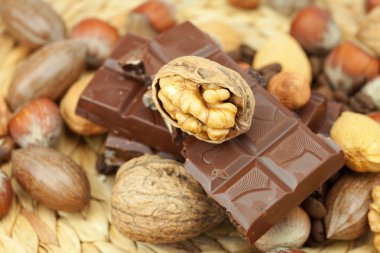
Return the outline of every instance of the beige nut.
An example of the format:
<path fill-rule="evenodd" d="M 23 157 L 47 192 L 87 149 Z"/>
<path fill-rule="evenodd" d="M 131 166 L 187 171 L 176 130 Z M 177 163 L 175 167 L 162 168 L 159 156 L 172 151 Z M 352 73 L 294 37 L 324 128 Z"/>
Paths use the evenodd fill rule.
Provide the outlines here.
<path fill-rule="evenodd" d="M 376 8 L 368 14 L 361 23 L 359 29 L 357 36 L 359 40 L 360 40 L 375 52 L 377 56 L 380 56 L 380 47 L 379 43 L 380 35 L 380 8 Z"/>
<path fill-rule="evenodd" d="M 267 88 L 270 93 L 278 98 L 281 103 L 291 110 L 297 109 L 305 105 L 309 101 L 311 93 L 310 83 L 301 75 L 296 73 L 286 72 L 282 72 L 277 74 L 272 78 L 270 80 Z"/>
<path fill-rule="evenodd" d="M 71 87 L 67 92 L 61 101 L 60 105 L 60 109 L 61 115 L 65 122 L 69 127 L 73 131 L 78 134 L 86 136 L 91 135 L 95 135 L 104 133 L 108 130 L 101 126 L 95 124 L 88 120 L 76 115 L 75 112 L 76 106 L 79 100 L 80 95 L 87 86 L 94 74 L 86 74 Z"/>
<path fill-rule="evenodd" d="M 225 219 L 225 210 L 208 197 L 198 182 L 191 177 L 185 170 L 183 164 L 177 162 L 169 159 L 165 159 L 155 155 L 145 155 L 138 158 L 135 158 L 123 164 L 117 174 L 115 183 L 112 192 L 111 208 L 112 218 L 112 224 L 123 234 L 133 240 L 154 243 L 172 243 L 192 238 L 218 224 Z"/>
<path fill-rule="evenodd" d="M 376 121 L 365 115 L 351 112 L 344 112 L 335 122 L 331 130 L 331 137 L 341 148 L 344 152 L 346 160 L 346 165 L 351 169 L 358 172 L 380 172 L 380 147 L 378 143 L 380 143 L 380 126 Z"/>
<path fill-rule="evenodd" d="M 210 35 L 222 48 L 225 52 L 229 52 L 233 51 L 238 50 L 242 42 L 241 40 L 241 36 L 229 25 L 220 21 L 209 21 L 205 22 L 202 22 L 198 24 L 197 23 L 197 27 L 201 29 L 204 32 Z"/>
<path fill-rule="evenodd" d="M 292 72 L 297 73 L 302 75 L 309 81 L 313 80 L 312 79 L 311 65 L 305 52 L 297 41 L 288 34 L 280 34 L 277 36 L 275 36 L 267 41 L 257 52 L 254 59 L 253 66 L 255 69 L 259 69 L 270 64 L 278 63 L 282 66 L 282 70 L 288 72 Z"/>
<path fill-rule="evenodd" d="M 375 247 L 379 252 L 380 250 L 380 185 L 378 185 L 373 188 L 372 193 L 372 199 L 373 203 L 370 204 L 370 209 L 368 213 L 368 221 L 370 228 L 370 229 L 374 234 L 375 232 L 375 237 L 373 242 Z"/>
<path fill-rule="evenodd" d="M 252 91 L 246 82 L 238 73 L 219 64 L 203 58 L 192 56 L 184 56 L 176 59 L 163 66 L 157 74 L 152 85 L 153 99 L 157 108 L 163 117 L 173 125 L 194 136 L 199 139 L 213 143 L 219 143 L 237 136 L 249 130 L 253 116 L 255 100 Z"/>

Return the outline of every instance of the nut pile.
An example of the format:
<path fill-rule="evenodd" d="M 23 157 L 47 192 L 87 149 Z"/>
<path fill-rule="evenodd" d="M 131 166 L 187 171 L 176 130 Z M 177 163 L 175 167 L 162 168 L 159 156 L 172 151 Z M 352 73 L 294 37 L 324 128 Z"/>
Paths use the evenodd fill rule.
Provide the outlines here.
<path fill-rule="evenodd" d="M 313 246 L 333 240 L 356 240 L 370 229 L 376 234 L 374 242 L 379 252 L 380 214 L 379 200 L 380 182 L 380 150 L 377 138 L 380 133 L 379 116 L 376 111 L 380 109 L 379 45 L 380 9 L 375 1 L 366 1 L 367 14 L 360 25 L 356 38 L 348 40 L 328 9 L 309 4 L 315 1 L 289 1 L 285 4 L 280 1 L 269 0 L 264 3 L 277 11 L 293 16 L 289 33 L 270 39 L 260 49 L 243 45 L 236 28 L 215 21 L 199 24 L 200 29 L 207 33 L 266 89 L 287 108 L 296 113 L 309 103 L 312 91 L 319 91 L 329 100 L 339 102 L 345 111 L 333 125 L 331 137 L 345 153 L 347 167 L 323 185 L 256 242 L 254 246 L 262 252 L 303 252 L 297 249 L 305 245 Z M 57 141 L 65 130 L 83 136 L 106 134 L 107 129 L 77 116 L 74 111 L 80 95 L 93 76 L 93 71 L 99 68 L 110 55 L 120 36 L 118 30 L 103 20 L 92 18 L 82 20 L 69 30 L 57 13 L 47 4 L 40 0 L 3 0 L 0 4 L 0 16 L 10 34 L 19 42 L 34 50 L 15 72 L 6 97 L 0 97 L 0 162 L 12 164 L 12 174 L 8 175 L 0 169 L 0 217 L 6 217 L 14 199 L 11 179 L 39 204 L 61 212 L 76 212 L 86 210 L 91 204 L 90 182 L 83 168 L 56 148 Z M 111 204 L 113 227 L 133 240 L 153 243 L 173 243 L 193 238 L 221 223 L 226 217 L 225 210 L 207 196 L 200 185 L 184 170 L 183 163 L 159 156 L 142 154 L 119 158 L 108 174 L 113 173 L 120 166 L 113 187 Z M 223 66 L 198 57 L 176 58 L 159 71 L 153 80 L 152 93 L 156 107 L 166 121 L 203 141 L 219 144 L 248 131 L 255 108 L 255 97 L 246 81 L 238 74 Z M 174 7 L 166 2 L 150 0 L 138 6 L 128 15 L 127 30 L 149 39 L 177 25 Z M 264 1 L 252 0 L 228 0 L 232 7 L 248 10 L 260 8 Z M 369 197 L 372 191 L 373 204 Z M 105 152 L 99 156 L 107 157 Z"/>

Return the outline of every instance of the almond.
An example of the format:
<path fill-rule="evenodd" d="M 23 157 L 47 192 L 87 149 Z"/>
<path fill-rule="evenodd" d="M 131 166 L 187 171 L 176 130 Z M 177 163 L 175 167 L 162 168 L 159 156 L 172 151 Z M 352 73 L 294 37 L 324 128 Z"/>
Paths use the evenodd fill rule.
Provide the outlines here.
<path fill-rule="evenodd" d="M 380 174 L 366 173 L 355 173 L 351 172 L 343 176 L 337 181 L 329 192 L 326 198 L 326 204 L 327 214 L 324 221 L 326 230 L 327 238 L 338 240 L 355 240 L 368 230 L 367 214 L 369 209 L 371 191 L 374 186 L 380 183 Z"/>
<path fill-rule="evenodd" d="M 83 43 L 76 41 L 66 40 L 53 43 L 44 47 L 37 51 L 28 58 L 19 66 L 15 72 L 8 91 L 8 99 L 12 110 L 15 110 L 26 102 L 35 98 L 43 96 L 54 100 L 62 96 L 71 85 L 78 79 L 84 68 L 86 48 Z"/>
<path fill-rule="evenodd" d="M 17 39 L 31 48 L 37 48 L 57 40 L 64 39 L 65 33 L 65 26 L 62 20 L 52 8 L 46 3 L 40 0 L 2 0 L 0 6 L 0 15 L 8 31 Z"/>
<path fill-rule="evenodd" d="M 90 188 L 88 178 L 82 169 L 69 157 L 53 149 L 44 147 L 33 146 L 17 150 L 13 152 L 12 157 L 13 175 L 24 190 L 34 199 L 52 209 L 70 212 L 81 210 L 88 202 L 90 198 Z"/>

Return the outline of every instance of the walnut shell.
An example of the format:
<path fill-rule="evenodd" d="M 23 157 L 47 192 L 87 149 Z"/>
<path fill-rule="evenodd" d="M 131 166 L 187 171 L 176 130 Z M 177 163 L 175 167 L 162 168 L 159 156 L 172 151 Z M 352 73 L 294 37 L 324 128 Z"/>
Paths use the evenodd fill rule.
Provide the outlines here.
<path fill-rule="evenodd" d="M 247 83 L 240 74 L 215 62 L 200 57 L 192 56 L 183 56 L 175 59 L 162 67 L 156 75 L 152 85 L 153 100 L 157 108 L 165 120 L 175 127 L 180 128 L 185 132 L 201 140 L 212 143 L 221 143 L 237 136 L 249 130 L 251 125 L 252 119 L 254 113 L 255 99 L 251 89 Z M 169 106 L 165 106 L 166 101 L 160 96 L 160 92 L 166 90 L 161 87 L 164 81 L 167 83 L 176 83 L 169 90 L 180 105 L 174 103 L 169 105 L 177 114 L 173 116 L 172 112 L 167 110 Z M 192 119 L 192 126 L 188 127 L 183 123 L 189 122 L 188 119 Z M 184 118 L 183 122 L 179 117 L 173 118 L 179 114 Z M 224 133 L 215 137 L 215 135 L 224 131 Z M 227 114 L 234 109 L 234 114 Z M 212 95 L 208 95 L 207 91 L 211 91 Z M 214 117 L 210 116 L 215 112 Z M 169 100 L 170 103 L 175 100 Z M 198 116 L 200 115 L 204 116 L 204 118 Z"/>
<path fill-rule="evenodd" d="M 185 240 L 194 237 L 220 223 L 225 217 L 225 211 L 212 200 L 208 198 L 202 188 L 185 170 L 182 164 L 169 159 L 164 159 L 159 156 L 153 155 L 146 155 L 133 159 L 122 165 L 117 174 L 115 183 L 112 193 L 112 223 L 120 232 L 133 240 L 155 243 L 170 243 Z"/>

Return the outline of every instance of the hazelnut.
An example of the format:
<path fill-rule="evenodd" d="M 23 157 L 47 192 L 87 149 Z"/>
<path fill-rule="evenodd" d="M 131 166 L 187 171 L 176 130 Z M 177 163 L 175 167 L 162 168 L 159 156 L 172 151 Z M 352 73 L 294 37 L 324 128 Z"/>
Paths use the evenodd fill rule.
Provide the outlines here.
<path fill-rule="evenodd" d="M 367 12 L 369 12 L 376 7 L 380 5 L 380 0 L 366 0 L 365 3 L 365 8 Z"/>
<path fill-rule="evenodd" d="M 315 6 L 308 6 L 300 11 L 293 20 L 291 27 L 290 33 L 301 45 L 307 52 L 314 54 L 322 54 L 328 51 L 333 48 L 339 43 L 341 38 L 341 34 L 340 30 L 338 26 L 333 19 L 329 11 L 320 8 Z"/>
<path fill-rule="evenodd" d="M 229 3 L 234 6 L 237 7 L 247 9 L 251 9 L 255 8 L 259 6 L 261 1 L 259 0 L 229 0 Z"/>
<path fill-rule="evenodd" d="M 278 98 L 280 102 L 290 110 L 294 110 L 299 108 L 306 104 L 310 98 L 311 90 L 309 82 L 301 75 L 296 73 L 288 72 L 281 72 L 277 74 L 270 80 L 267 88 L 270 93 Z"/>
<path fill-rule="evenodd" d="M 0 136 L 4 136 L 8 134 L 8 125 L 11 114 L 6 102 L 5 98 L 2 96 L 0 96 Z"/>
<path fill-rule="evenodd" d="M 8 212 L 10 208 L 12 202 L 13 196 L 13 191 L 10 180 L 6 174 L 2 171 L 0 169 L 0 218 L 3 218 Z"/>
<path fill-rule="evenodd" d="M 81 41 L 85 44 L 86 48 L 86 61 L 88 65 L 92 67 L 96 67 L 102 64 L 104 60 L 108 57 L 118 41 L 119 37 L 119 34 L 116 28 L 104 21 L 96 18 L 88 18 L 81 21 L 73 27 L 70 36 L 73 39 L 77 39 Z"/>
<path fill-rule="evenodd" d="M 334 89 L 342 89 L 346 92 L 349 93 L 358 89 L 366 80 L 370 80 L 379 74 L 379 62 L 377 58 L 371 54 L 371 52 L 367 50 L 361 45 L 348 41 L 346 41 L 338 46 L 330 52 L 325 61 L 324 68 L 325 73 L 331 84 Z"/>
<path fill-rule="evenodd" d="M 176 22 L 173 7 L 167 3 L 163 1 L 157 0 L 149 0 L 136 7 L 128 16 L 127 24 L 127 28 L 128 32 L 137 34 L 146 38 L 150 39 L 159 33 L 167 30 L 171 28 L 176 25 Z"/>
<path fill-rule="evenodd" d="M 380 124 L 380 111 L 374 111 L 376 112 L 372 112 L 368 114 L 367 115 L 374 120 Z"/>
<path fill-rule="evenodd" d="M 12 150 L 15 148 L 15 143 L 13 139 L 8 136 L 6 136 L 1 138 L 0 139 L 0 163 L 3 162 L 7 162 L 11 157 Z"/>
<path fill-rule="evenodd" d="M 17 144 L 21 147 L 25 147 L 29 145 L 36 145 L 48 147 L 54 145 L 58 138 L 62 130 L 63 122 L 59 112 L 59 108 L 52 100 L 45 98 L 39 98 L 34 100 L 33 100 L 22 107 L 14 114 L 9 123 L 9 127 L 11 135 Z"/>

